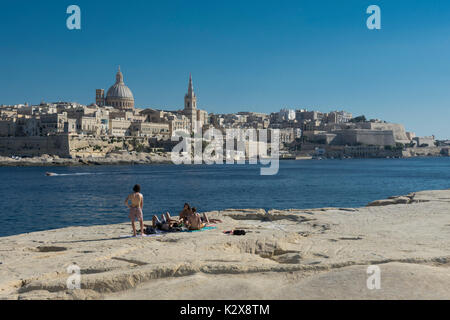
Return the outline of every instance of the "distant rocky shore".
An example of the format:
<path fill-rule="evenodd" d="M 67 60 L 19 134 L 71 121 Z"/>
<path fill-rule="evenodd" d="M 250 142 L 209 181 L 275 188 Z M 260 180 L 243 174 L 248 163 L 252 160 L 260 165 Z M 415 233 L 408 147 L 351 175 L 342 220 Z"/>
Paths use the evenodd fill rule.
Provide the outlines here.
<path fill-rule="evenodd" d="M 0 238 L 0 299 L 177 299 L 198 300 L 223 299 L 450 299 L 450 190 L 416 192 L 404 197 L 393 197 L 388 201 L 361 208 L 335 208 L 279 210 L 249 209 L 232 209 L 209 212 L 210 218 L 220 218 L 223 222 L 216 225 L 217 229 L 191 233 L 177 232 L 142 238 L 130 238 L 131 230 L 129 223 L 83 227 L 72 227 Z M 68 281 L 74 276 L 67 269 L 75 264 L 80 270 L 80 289 L 68 289 Z M 379 269 L 379 287 L 373 287 L 373 282 L 368 281 L 374 267 Z M 224 234 L 224 230 L 243 229 L 247 234 L 239 236 Z M 144 212 L 145 223 L 150 223 L 152 213 Z"/>
<path fill-rule="evenodd" d="M 166 153 L 124 152 L 119 153 L 109 153 L 103 156 L 93 155 L 89 156 L 66 158 L 55 155 L 49 155 L 45 154 L 41 156 L 31 157 L 8 157 L 0 156 L 0 167 L 23 166 L 74 166 L 97 165 L 133 165 L 156 164 L 171 164 L 172 162 L 170 153 Z M 284 156 L 279 158 L 282 160 L 289 160 L 336 159 L 323 156 L 318 157 L 308 156 Z M 405 158 L 418 157 L 438 157 L 443 155 L 437 153 L 429 154 L 408 154 L 403 157 Z M 355 157 L 347 157 L 351 159 Z"/>
<path fill-rule="evenodd" d="M 44 155 L 37 157 L 0 157 L 0 166 L 72 166 L 95 165 L 104 165 L 149 164 L 157 164 L 172 163 L 169 153 L 161 153 L 157 154 L 153 153 L 140 153 L 134 152 L 128 153 L 111 153 L 101 157 L 87 156 L 89 157 L 63 158 L 56 156 Z"/>

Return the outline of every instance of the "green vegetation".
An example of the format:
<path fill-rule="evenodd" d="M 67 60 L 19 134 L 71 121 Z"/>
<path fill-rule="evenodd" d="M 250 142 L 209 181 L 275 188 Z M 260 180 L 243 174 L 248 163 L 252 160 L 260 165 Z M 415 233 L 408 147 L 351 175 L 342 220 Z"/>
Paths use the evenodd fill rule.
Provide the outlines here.
<path fill-rule="evenodd" d="M 356 117 L 350 120 L 349 122 L 353 123 L 366 122 L 367 122 L 367 120 L 365 116 L 363 115 Z"/>
<path fill-rule="evenodd" d="M 395 146 L 391 145 L 385 146 L 385 150 L 394 151 L 401 151 L 405 149 L 405 145 L 403 143 L 399 143 L 397 142 Z"/>

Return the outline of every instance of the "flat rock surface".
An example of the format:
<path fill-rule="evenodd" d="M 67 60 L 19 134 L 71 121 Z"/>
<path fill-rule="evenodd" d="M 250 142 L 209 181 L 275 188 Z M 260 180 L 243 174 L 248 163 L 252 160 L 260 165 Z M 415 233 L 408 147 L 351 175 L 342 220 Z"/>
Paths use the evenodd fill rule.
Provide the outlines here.
<path fill-rule="evenodd" d="M 418 192 L 407 196 L 411 201 L 406 204 L 396 204 L 359 208 L 336 208 L 276 210 L 238 209 L 210 212 L 209 217 L 222 219 L 223 223 L 217 223 L 217 229 L 190 233 L 170 233 L 151 237 L 121 238 L 131 232 L 130 224 L 67 228 L 0 238 L 0 299 L 265 299 L 450 299 L 450 190 Z M 68 267 L 74 263 L 81 269 L 81 289 L 71 290 L 67 289 Z M 380 268 L 380 289 L 367 289 L 367 267 L 374 264 Z M 224 230 L 245 229 L 248 233 L 243 236 L 225 235 Z M 147 222 L 151 219 L 150 213 L 144 213 Z"/>

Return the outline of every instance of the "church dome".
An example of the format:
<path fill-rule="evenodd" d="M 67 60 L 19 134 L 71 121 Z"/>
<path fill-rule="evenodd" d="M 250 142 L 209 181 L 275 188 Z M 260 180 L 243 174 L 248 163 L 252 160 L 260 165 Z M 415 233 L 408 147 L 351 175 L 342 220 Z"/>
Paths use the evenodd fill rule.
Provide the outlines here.
<path fill-rule="evenodd" d="M 123 75 L 119 68 L 119 69 L 116 75 L 116 83 L 112 86 L 111 86 L 107 92 L 106 98 L 106 102 L 114 107 L 125 108 L 129 108 L 134 106 L 134 99 L 133 95 L 131 91 L 125 84 L 123 80 Z"/>
<path fill-rule="evenodd" d="M 107 92 L 107 98 L 119 98 L 134 99 L 131 91 L 125 84 L 123 80 L 123 75 L 120 70 L 120 66 L 119 69 L 116 75 L 116 83 L 112 86 L 111 86 Z"/>
<path fill-rule="evenodd" d="M 121 98 L 134 99 L 131 91 L 126 85 L 122 84 L 115 84 L 108 90 L 107 94 L 107 98 Z"/>

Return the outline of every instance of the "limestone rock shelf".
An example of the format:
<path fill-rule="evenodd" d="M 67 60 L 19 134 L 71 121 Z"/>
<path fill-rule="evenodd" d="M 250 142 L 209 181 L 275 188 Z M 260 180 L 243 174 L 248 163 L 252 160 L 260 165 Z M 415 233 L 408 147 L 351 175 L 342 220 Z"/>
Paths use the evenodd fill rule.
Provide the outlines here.
<path fill-rule="evenodd" d="M 131 231 L 128 224 L 67 228 L 0 238 L 0 299 L 328 299 L 450 299 L 450 190 L 417 192 L 395 201 L 388 205 L 357 208 L 338 208 L 275 210 L 267 211 L 260 209 L 230 210 L 210 212 L 211 217 L 224 220 L 215 230 L 191 233 L 172 233 L 161 236 L 141 238 L 120 238 Z M 68 277 L 67 266 L 77 263 L 81 270 L 81 290 L 68 290 L 66 283 Z M 367 289 L 368 265 L 379 265 L 381 272 L 381 290 Z M 244 229 L 248 232 L 245 236 L 224 235 L 223 231 L 235 228 Z M 146 219 L 152 218 L 147 212 Z"/>

